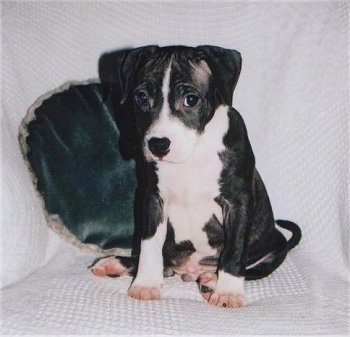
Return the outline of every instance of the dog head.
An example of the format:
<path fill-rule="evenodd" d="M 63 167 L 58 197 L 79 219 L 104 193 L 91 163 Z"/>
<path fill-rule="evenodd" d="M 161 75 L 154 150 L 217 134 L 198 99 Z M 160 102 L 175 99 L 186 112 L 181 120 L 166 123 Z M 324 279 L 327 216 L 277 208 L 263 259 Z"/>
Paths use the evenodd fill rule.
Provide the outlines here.
<path fill-rule="evenodd" d="M 141 146 L 146 161 L 162 161 L 176 163 L 182 162 L 189 158 L 195 147 L 201 134 L 205 131 L 205 126 L 211 119 L 218 106 L 222 105 L 231 106 L 233 91 L 236 85 L 241 69 L 241 58 L 239 52 L 218 47 L 210 46 L 200 46 L 195 48 L 182 46 L 162 47 L 151 46 L 134 49 L 124 50 L 102 56 L 100 60 L 100 76 L 102 83 L 110 83 L 114 88 L 111 95 L 116 95 L 120 111 L 117 122 L 122 138 L 128 139 L 132 146 Z"/>

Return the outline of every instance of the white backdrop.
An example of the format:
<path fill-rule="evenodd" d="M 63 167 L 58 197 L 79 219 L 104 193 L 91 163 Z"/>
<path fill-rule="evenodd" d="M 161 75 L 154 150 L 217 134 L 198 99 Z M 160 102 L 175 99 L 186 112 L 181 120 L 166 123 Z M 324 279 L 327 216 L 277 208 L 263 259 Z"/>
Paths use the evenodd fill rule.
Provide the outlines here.
<path fill-rule="evenodd" d="M 2 284 L 11 286 L 3 291 L 8 304 L 8 331 L 22 331 L 17 326 L 14 305 L 18 296 L 23 299 L 25 289 L 33 289 L 29 281 L 45 279 L 45 268 L 55 270 L 58 264 L 67 285 L 72 274 L 81 267 L 80 253 L 65 243 L 48 229 L 19 151 L 17 139 L 18 127 L 28 108 L 37 97 L 69 80 L 81 80 L 97 77 L 97 59 L 104 52 L 119 48 L 152 44 L 183 44 L 190 45 L 211 44 L 240 50 L 243 60 L 243 68 L 234 96 L 233 103 L 245 119 L 259 170 L 268 190 L 276 217 L 293 220 L 301 226 L 303 237 L 300 246 L 293 251 L 276 276 L 247 286 L 253 308 L 259 308 L 269 319 L 249 330 L 249 323 L 260 311 L 240 311 L 240 323 L 226 330 L 222 323 L 222 333 L 239 332 L 247 333 L 312 332 L 342 333 L 348 329 L 349 279 L 349 58 L 349 3 L 345 1 L 303 2 L 278 2 L 192 1 L 144 2 L 68 1 L 28 2 L 2 1 L 2 115 L 1 124 L 2 166 Z M 189 286 L 175 283 L 181 293 L 164 290 L 167 300 L 152 309 L 159 315 L 172 305 L 179 309 L 192 295 L 195 302 L 193 312 L 197 311 L 196 302 L 202 304 Z M 208 325 L 202 332 L 184 326 L 190 316 L 185 315 L 167 329 L 158 321 L 148 333 L 213 333 Z M 104 289 L 125 289 L 125 280 L 103 281 Z M 20 315 L 24 325 L 33 324 L 29 310 Z M 49 331 L 44 319 L 33 331 L 37 333 Z M 211 317 L 213 308 L 201 307 L 202 314 Z M 103 333 L 112 333 L 115 326 L 111 320 Z M 119 305 L 130 306 L 127 298 L 121 297 Z M 91 277 L 82 269 L 82 278 L 88 283 Z M 96 310 L 103 315 L 103 303 L 98 302 Z M 135 332 L 128 325 L 119 333 Z M 304 315 L 310 304 L 315 311 Z M 106 293 L 102 296 L 105 302 L 111 301 Z M 94 326 L 87 323 L 89 331 L 94 331 Z M 296 326 L 293 315 L 301 320 Z M 78 262 L 72 267 L 74 255 Z"/>

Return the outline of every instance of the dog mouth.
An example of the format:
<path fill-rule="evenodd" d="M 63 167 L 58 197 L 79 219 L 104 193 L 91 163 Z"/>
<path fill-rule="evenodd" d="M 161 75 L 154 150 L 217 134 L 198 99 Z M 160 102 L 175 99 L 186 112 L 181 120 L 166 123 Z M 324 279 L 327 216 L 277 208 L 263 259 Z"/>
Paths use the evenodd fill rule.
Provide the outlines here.
<path fill-rule="evenodd" d="M 149 162 L 166 163 L 173 164 L 177 164 L 183 162 L 187 160 L 187 158 L 183 160 L 179 160 L 181 161 L 166 158 L 166 156 L 160 157 L 151 154 L 148 156 L 146 156 L 146 160 Z"/>
<path fill-rule="evenodd" d="M 178 155 L 174 155 L 170 150 L 163 156 L 158 156 L 153 154 L 148 150 L 146 151 L 145 156 L 146 160 L 149 162 L 163 163 L 166 164 L 166 163 L 171 164 L 180 164 L 186 162 L 192 155 L 195 149 L 191 149 L 193 150 L 185 154 Z"/>
<path fill-rule="evenodd" d="M 149 162 L 166 163 L 176 164 L 185 162 L 192 156 L 199 141 L 198 135 L 190 137 L 186 137 L 186 135 L 181 135 L 176 137 L 166 136 L 157 136 L 149 134 L 144 138 L 143 145 L 143 150 L 145 159 Z"/>

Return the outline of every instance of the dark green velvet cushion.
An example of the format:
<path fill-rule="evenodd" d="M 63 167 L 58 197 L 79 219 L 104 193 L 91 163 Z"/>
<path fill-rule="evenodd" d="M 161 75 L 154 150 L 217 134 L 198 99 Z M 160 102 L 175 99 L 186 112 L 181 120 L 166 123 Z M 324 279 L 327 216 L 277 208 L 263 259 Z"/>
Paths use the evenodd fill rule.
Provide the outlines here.
<path fill-rule="evenodd" d="M 106 250 L 113 248 L 131 248 L 134 228 L 133 212 L 134 194 L 136 186 L 135 167 L 134 161 L 122 159 L 118 144 L 119 134 L 113 115 L 103 97 L 101 85 L 95 81 L 82 84 L 69 84 L 42 97 L 32 106 L 22 124 L 19 137 L 23 154 L 33 175 L 34 182 L 42 200 L 49 223 L 55 222 L 55 229 L 62 227 L 62 233 L 70 233 L 73 237 L 73 241 Z"/>

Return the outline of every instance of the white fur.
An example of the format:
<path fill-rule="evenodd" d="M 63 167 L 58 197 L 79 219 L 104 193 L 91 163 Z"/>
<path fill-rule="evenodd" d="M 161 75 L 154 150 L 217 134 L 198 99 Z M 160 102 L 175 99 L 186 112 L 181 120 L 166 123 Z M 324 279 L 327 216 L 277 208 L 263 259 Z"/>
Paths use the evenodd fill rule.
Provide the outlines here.
<path fill-rule="evenodd" d="M 167 225 L 167 221 L 163 221 L 165 222 L 160 224 L 159 225 L 154 236 L 141 242 L 141 248 L 137 275 L 132 286 L 153 287 L 160 288 L 163 283 L 163 263 L 162 250 L 166 235 Z"/>
<path fill-rule="evenodd" d="M 219 270 L 218 275 L 218 279 L 217 284 L 215 290 L 216 293 L 221 294 L 225 294 L 244 295 L 244 277 L 240 277 L 234 276 L 221 270 Z"/>
<path fill-rule="evenodd" d="M 162 198 L 166 207 L 167 211 L 166 217 L 168 217 L 174 229 L 176 242 L 187 240 L 191 241 L 199 254 L 203 256 L 213 255 L 216 251 L 209 246 L 207 234 L 203 231 L 203 227 L 213 214 L 222 222 L 222 211 L 219 205 L 214 200 L 219 194 L 219 179 L 222 168 L 222 163 L 218 155 L 224 148 L 222 140 L 229 127 L 229 122 L 227 112 L 227 107 L 222 106 L 218 108 L 213 117 L 206 127 L 204 133 L 200 136 L 191 156 L 186 161 L 174 164 L 161 161 L 157 163 L 158 170 L 157 172 L 159 181 L 158 186 Z"/>

